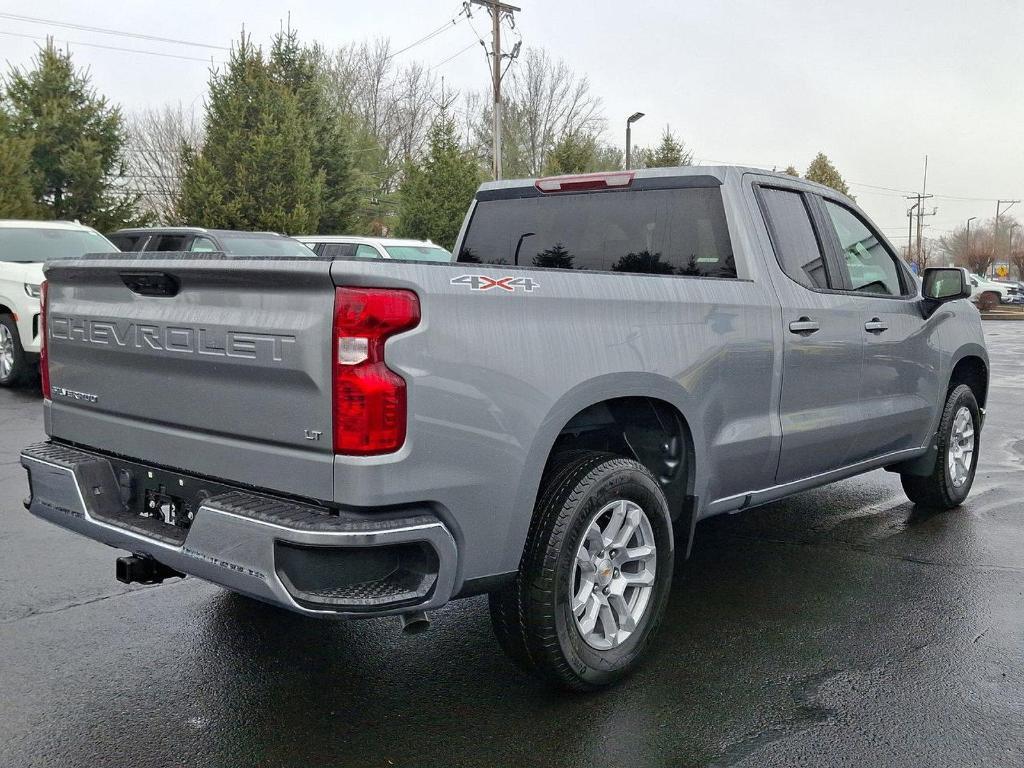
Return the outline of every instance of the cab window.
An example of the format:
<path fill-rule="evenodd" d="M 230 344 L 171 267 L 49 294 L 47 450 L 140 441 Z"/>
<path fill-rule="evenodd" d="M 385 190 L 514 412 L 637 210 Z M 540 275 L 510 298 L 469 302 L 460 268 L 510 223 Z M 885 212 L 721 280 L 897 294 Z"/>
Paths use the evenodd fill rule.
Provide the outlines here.
<path fill-rule="evenodd" d="M 905 290 L 895 258 L 872 229 L 856 214 L 848 208 L 829 200 L 824 200 L 824 207 L 832 224 L 841 250 L 842 266 L 845 271 L 850 290 L 862 293 L 889 296 L 902 296 Z"/>

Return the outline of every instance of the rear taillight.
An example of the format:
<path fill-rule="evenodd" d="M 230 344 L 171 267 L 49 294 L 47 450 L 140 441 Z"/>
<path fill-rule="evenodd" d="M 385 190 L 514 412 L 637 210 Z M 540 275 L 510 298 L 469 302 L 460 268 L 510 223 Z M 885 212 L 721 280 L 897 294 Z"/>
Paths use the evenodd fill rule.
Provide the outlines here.
<path fill-rule="evenodd" d="M 417 295 L 408 289 L 336 288 L 334 315 L 333 356 L 333 417 L 334 451 L 341 454 L 368 455 L 395 452 L 405 442 L 407 414 L 405 380 L 387 367 L 383 358 L 386 338 L 416 326 L 421 318 Z"/>
<path fill-rule="evenodd" d="M 47 310 L 47 281 L 42 281 L 40 288 L 40 308 L 39 323 L 40 345 L 40 358 L 39 362 L 42 394 L 44 398 L 48 400 L 52 399 L 48 355 Z"/>

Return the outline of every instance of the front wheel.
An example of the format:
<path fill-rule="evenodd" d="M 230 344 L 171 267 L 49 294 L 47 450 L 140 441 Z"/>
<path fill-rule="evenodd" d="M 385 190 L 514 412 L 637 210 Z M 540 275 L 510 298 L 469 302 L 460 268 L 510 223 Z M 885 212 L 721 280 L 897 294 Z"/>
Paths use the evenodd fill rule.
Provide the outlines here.
<path fill-rule="evenodd" d="M 938 450 L 935 465 L 929 476 L 902 474 L 901 481 L 908 498 L 917 505 L 927 508 L 945 510 L 958 506 L 967 498 L 975 477 L 980 445 L 980 410 L 972 390 L 967 385 L 958 385 L 949 392 L 943 411 L 936 438 Z"/>
<path fill-rule="evenodd" d="M 519 665 L 566 689 L 594 690 L 614 683 L 636 668 L 662 617 L 670 588 L 673 565 L 673 540 L 668 506 L 660 486 L 648 470 L 635 461 L 604 453 L 584 452 L 550 470 L 543 483 L 518 574 L 513 583 L 490 597 L 494 629 L 503 647 Z"/>

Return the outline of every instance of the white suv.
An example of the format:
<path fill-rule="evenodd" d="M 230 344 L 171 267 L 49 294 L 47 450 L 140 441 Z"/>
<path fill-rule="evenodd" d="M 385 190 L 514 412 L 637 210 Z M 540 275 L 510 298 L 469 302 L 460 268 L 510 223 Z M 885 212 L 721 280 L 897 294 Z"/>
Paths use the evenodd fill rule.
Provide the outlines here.
<path fill-rule="evenodd" d="M 117 252 L 117 248 L 97 231 L 74 222 L 52 221 L 0 220 L 0 386 L 11 386 L 28 379 L 38 363 L 40 346 L 39 298 L 44 262 L 57 259 L 76 258 L 91 252 Z"/>
<path fill-rule="evenodd" d="M 453 261 L 453 255 L 445 249 L 429 241 L 406 239 L 327 235 L 309 235 L 294 237 L 322 257 L 328 259 L 358 258 L 363 259 L 390 259 L 408 261 L 440 262 L 447 263 Z"/>
<path fill-rule="evenodd" d="M 971 301 L 975 303 L 982 309 L 992 309 L 1003 303 L 1011 303 L 1011 296 L 1014 292 L 1009 284 L 997 282 L 983 276 L 972 274 L 970 280 L 972 287 Z"/>

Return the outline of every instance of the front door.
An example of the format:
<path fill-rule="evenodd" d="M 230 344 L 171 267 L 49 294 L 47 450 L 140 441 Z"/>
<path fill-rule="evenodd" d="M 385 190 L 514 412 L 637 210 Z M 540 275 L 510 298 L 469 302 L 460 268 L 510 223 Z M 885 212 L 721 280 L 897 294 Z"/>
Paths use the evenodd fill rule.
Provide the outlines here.
<path fill-rule="evenodd" d="M 840 276 L 833 249 L 826 247 L 828 233 L 813 196 L 797 187 L 759 185 L 757 193 L 781 271 L 770 269 L 779 299 L 784 341 L 780 409 L 782 440 L 776 483 L 783 484 L 829 471 L 847 465 L 852 441 L 859 426 L 863 343 L 863 311 L 856 298 L 835 290 Z"/>
<path fill-rule="evenodd" d="M 822 202 L 822 211 L 838 254 L 846 290 L 856 303 L 864 351 L 860 401 L 861 421 L 852 439 L 848 461 L 855 462 L 898 451 L 919 448 L 928 439 L 936 406 L 943 396 L 939 379 L 941 362 L 940 351 L 931 344 L 925 330 L 926 321 L 921 313 L 916 283 L 886 242 L 859 212 L 840 201 L 824 198 Z"/>

